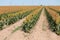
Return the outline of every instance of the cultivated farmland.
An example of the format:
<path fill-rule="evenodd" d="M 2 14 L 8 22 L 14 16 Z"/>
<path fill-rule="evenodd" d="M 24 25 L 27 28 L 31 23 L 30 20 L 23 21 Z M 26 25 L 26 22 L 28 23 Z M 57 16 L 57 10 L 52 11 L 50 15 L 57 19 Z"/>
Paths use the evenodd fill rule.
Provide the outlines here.
<path fill-rule="evenodd" d="M 0 40 L 60 40 L 60 6 L 7 6 L 9 7 L 4 6 L 2 7 L 1 5 L 0 10 L 1 10 L 0 13 Z"/>

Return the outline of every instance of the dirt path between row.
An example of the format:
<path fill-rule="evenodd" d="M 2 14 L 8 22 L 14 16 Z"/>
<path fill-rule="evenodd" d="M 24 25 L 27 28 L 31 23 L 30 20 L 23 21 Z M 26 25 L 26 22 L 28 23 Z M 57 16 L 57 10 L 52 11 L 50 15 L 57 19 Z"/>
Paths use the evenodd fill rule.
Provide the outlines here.
<path fill-rule="evenodd" d="M 0 31 L 0 40 L 3 40 L 10 35 L 13 30 L 19 26 L 21 26 L 26 17 L 25 18 L 20 20 L 13 24 L 4 29 Z"/>

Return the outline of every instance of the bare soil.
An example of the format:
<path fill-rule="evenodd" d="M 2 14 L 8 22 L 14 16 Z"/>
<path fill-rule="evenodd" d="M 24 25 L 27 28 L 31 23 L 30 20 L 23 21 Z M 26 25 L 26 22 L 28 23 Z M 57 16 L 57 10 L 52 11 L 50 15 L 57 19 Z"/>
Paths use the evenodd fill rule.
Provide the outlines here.
<path fill-rule="evenodd" d="M 6 26 L 8 27 L 0 31 L 0 40 L 3 40 L 10 35 L 11 35 L 12 31 L 16 28 L 22 25 L 22 24 L 25 19 L 26 18 L 23 19 L 16 22 L 16 23 L 9 26 Z"/>

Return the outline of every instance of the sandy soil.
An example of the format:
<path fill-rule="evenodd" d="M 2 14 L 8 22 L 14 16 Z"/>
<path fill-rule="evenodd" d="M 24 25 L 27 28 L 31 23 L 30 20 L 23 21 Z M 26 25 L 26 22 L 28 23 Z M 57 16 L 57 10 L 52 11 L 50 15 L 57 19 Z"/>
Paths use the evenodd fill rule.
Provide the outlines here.
<path fill-rule="evenodd" d="M 19 26 L 21 26 L 23 22 L 25 19 L 25 18 L 18 21 L 14 24 L 9 26 L 1 31 L 0 32 L 0 40 L 3 40 L 10 35 L 13 30 Z"/>

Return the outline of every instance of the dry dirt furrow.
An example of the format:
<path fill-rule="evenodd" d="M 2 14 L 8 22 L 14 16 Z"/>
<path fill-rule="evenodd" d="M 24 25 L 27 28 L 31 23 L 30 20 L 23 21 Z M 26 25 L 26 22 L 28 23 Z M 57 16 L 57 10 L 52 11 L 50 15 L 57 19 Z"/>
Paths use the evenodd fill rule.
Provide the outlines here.
<path fill-rule="evenodd" d="M 22 19 L 16 22 L 15 24 L 8 26 L 8 28 L 6 28 L 0 31 L 0 40 L 3 40 L 10 35 L 13 30 L 17 27 L 22 25 L 22 24 L 25 19 L 26 18 Z"/>

